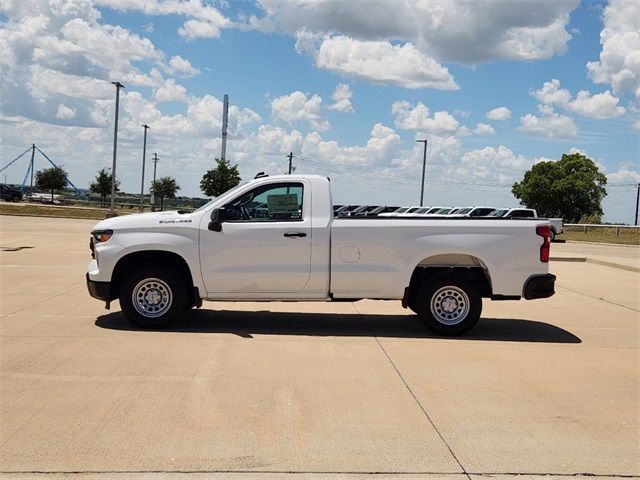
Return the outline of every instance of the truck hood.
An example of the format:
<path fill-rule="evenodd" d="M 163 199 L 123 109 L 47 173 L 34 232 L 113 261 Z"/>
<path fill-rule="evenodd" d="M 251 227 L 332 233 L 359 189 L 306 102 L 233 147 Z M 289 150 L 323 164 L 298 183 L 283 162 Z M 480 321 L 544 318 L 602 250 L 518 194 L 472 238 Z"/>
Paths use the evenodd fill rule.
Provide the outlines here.
<path fill-rule="evenodd" d="M 138 229 L 157 228 L 163 226 L 193 224 L 195 216 L 193 213 L 184 214 L 180 214 L 176 211 L 165 211 L 163 212 L 156 212 L 137 214 L 126 215 L 118 217 L 109 218 L 99 222 L 94 226 L 94 230 L 107 230 Z"/>

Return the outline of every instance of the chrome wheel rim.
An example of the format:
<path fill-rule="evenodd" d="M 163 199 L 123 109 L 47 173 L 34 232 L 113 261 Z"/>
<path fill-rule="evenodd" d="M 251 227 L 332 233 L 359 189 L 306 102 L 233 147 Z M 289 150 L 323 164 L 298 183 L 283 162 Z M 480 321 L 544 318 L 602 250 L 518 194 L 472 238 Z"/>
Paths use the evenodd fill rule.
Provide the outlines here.
<path fill-rule="evenodd" d="M 438 322 L 447 325 L 455 325 L 463 321 L 467 316 L 469 312 L 470 306 L 469 298 L 463 289 L 455 286 L 446 286 L 439 289 L 433 294 L 430 304 L 430 309 L 433 316 Z"/>
<path fill-rule="evenodd" d="M 148 278 L 139 282 L 133 290 L 132 297 L 132 302 L 135 309 L 140 315 L 149 318 L 156 318 L 163 315 L 171 308 L 172 302 L 172 293 L 170 288 L 166 282 L 157 278 Z"/>

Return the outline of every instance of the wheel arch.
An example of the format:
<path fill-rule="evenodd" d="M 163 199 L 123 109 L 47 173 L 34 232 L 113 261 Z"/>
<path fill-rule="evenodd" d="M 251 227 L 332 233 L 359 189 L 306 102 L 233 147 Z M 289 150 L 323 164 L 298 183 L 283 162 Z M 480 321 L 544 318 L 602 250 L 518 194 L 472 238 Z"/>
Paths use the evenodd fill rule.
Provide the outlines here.
<path fill-rule="evenodd" d="M 433 255 L 420 260 L 413 270 L 410 279 L 409 284 L 405 290 L 403 301 L 403 306 L 411 305 L 416 297 L 418 291 L 421 285 L 432 276 L 444 272 L 450 272 L 458 274 L 474 285 L 478 286 L 478 291 L 482 298 L 492 298 L 492 284 L 489 270 L 485 263 L 479 258 L 473 255 L 452 253 Z"/>
<path fill-rule="evenodd" d="M 162 265 L 174 269 L 181 276 L 185 283 L 190 296 L 189 302 L 193 307 L 198 301 L 191 271 L 185 259 L 176 253 L 162 250 L 149 250 L 147 251 L 137 251 L 128 254 L 119 259 L 114 268 L 112 275 L 110 296 L 112 300 L 118 298 L 122 282 L 128 272 L 130 272 L 144 265 Z"/>

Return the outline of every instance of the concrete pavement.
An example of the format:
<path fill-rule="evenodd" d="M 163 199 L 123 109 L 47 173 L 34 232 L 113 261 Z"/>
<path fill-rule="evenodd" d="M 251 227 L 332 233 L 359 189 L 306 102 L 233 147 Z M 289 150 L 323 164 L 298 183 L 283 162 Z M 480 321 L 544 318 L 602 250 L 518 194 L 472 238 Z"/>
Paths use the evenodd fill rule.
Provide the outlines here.
<path fill-rule="evenodd" d="M 640 274 L 640 247 L 632 245 L 605 245 L 574 242 L 569 242 L 563 243 L 558 242 L 552 244 L 552 261 L 554 258 L 569 259 L 579 259 L 588 261 L 605 266 L 624 269 Z"/>
<path fill-rule="evenodd" d="M 187 477 L 244 479 L 249 478 L 421 478 L 532 478 L 589 473 L 603 476 L 640 475 L 638 274 L 586 263 L 551 263 L 559 279 L 556 297 L 530 302 L 484 302 L 483 320 L 471 334 L 458 340 L 433 337 L 398 302 L 364 301 L 353 303 L 209 303 L 162 331 L 141 331 L 131 326 L 121 315 L 116 301 L 110 313 L 87 295 L 83 272 L 89 260 L 88 237 L 93 221 L 0 216 L 0 397 L 0 468 L 8 478 L 67 478 L 134 479 Z"/>

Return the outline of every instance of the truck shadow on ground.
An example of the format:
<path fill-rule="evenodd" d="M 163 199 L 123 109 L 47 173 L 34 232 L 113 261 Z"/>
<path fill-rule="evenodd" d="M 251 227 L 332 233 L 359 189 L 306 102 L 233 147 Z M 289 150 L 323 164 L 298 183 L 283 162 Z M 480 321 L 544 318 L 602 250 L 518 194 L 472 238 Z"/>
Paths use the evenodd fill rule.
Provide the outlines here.
<path fill-rule="evenodd" d="M 430 333 L 415 315 L 337 314 L 327 313 L 210 310 L 191 310 L 175 319 L 165 327 L 151 330 L 166 332 L 197 333 L 228 333 L 251 339 L 255 335 L 291 335 L 327 337 L 364 337 L 373 335 L 385 338 L 443 338 Z M 450 338 L 457 340 L 562 343 L 581 343 L 581 339 L 570 332 L 554 325 L 534 320 L 482 318 L 474 329 L 461 337 Z M 120 311 L 100 316 L 96 320 L 95 325 L 104 329 L 139 331 L 144 331 L 129 322 Z"/>

